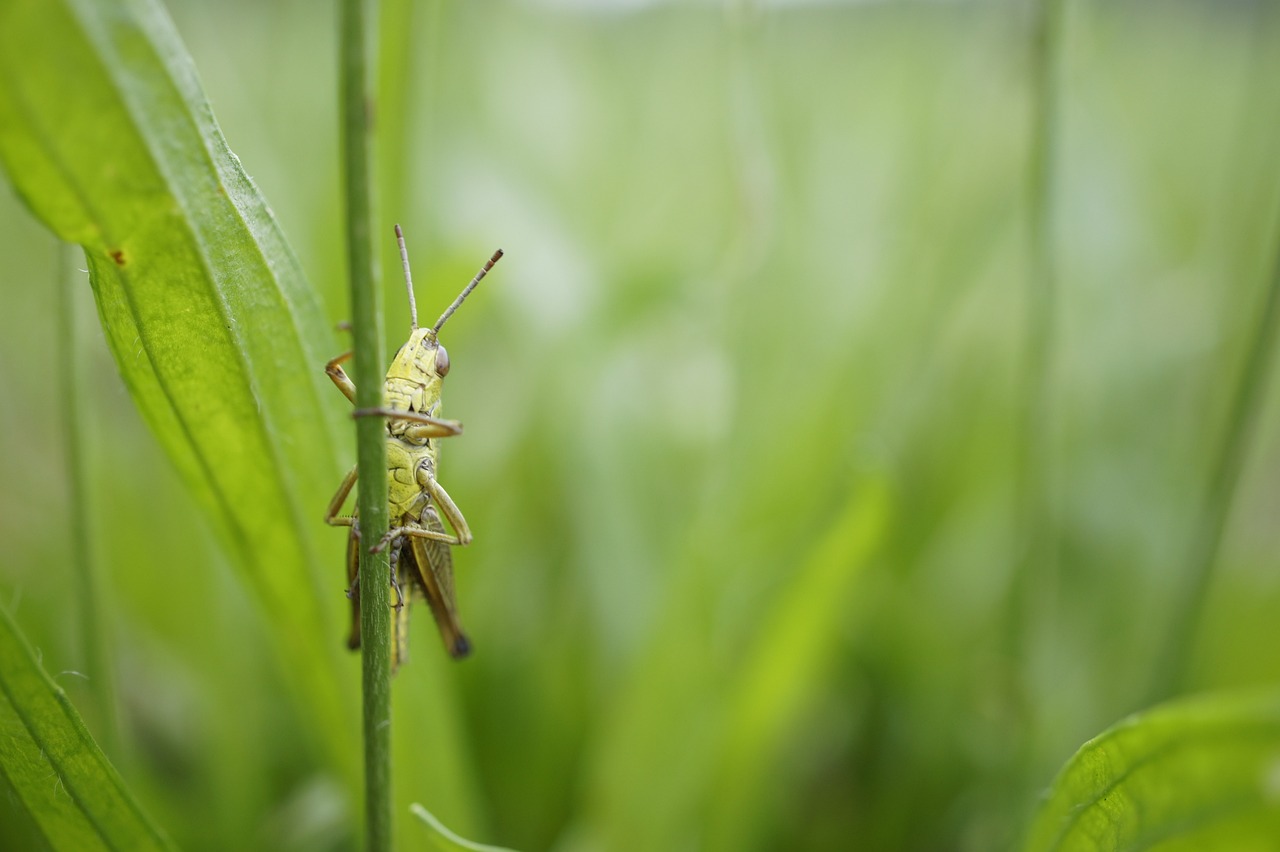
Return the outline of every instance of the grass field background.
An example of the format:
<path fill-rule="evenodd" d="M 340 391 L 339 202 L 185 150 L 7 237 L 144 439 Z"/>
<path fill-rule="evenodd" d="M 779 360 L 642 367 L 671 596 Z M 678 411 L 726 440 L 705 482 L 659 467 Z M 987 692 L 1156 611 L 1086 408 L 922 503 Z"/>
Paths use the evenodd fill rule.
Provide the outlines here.
<path fill-rule="evenodd" d="M 447 327 L 446 411 L 468 429 L 443 449 L 441 477 L 477 535 L 456 557 L 460 606 L 476 652 L 462 664 L 447 662 L 424 607 L 413 623 L 413 659 L 395 680 L 396 791 L 468 837 L 527 850 L 786 849 L 984 850 L 1015 847 L 1039 794 L 1077 746 L 1157 694 L 1157 665 L 1180 636 L 1190 643 L 1184 692 L 1277 682 L 1279 451 L 1274 376 L 1267 374 L 1209 586 L 1191 619 L 1180 610 L 1245 356 L 1256 332 L 1280 236 L 1280 21 L 1265 3 L 1068 2 L 1051 28 L 1050 281 L 1035 272 L 1032 235 L 1035 52 L 1030 9 L 1005 3 L 760 4 L 431 4 L 384 3 L 385 79 L 376 108 L 388 358 L 409 328 L 390 226 L 404 225 L 424 317 L 435 317 L 496 246 L 508 255 Z M 88 514 L 71 513 L 57 382 L 59 253 L 52 239 L 8 191 L 0 192 L 0 436 L 0 595 L 53 674 L 83 666 L 71 540 L 83 536 L 103 574 L 121 731 L 83 710 L 105 749 L 151 812 L 185 849 L 348 849 L 358 836 L 358 658 L 335 655 L 345 637 L 344 535 L 320 525 L 329 493 L 313 495 L 317 538 L 332 556 L 315 574 L 331 586 L 332 656 L 351 698 L 321 729 L 285 684 L 262 610 L 135 410 L 102 339 L 86 282 L 74 307 Z M 267 198 L 334 324 L 347 317 L 338 174 L 334 19 L 307 2 L 209 4 L 168 4 L 228 141 Z M 1047 339 L 1028 320 L 1035 288 L 1053 284 Z M 353 441 L 341 457 L 315 460 L 338 476 L 354 459 Z M 427 842 L 400 809 L 403 848 Z M 74 702 L 87 686 L 72 673 L 59 676 Z M 1047 342 L 1047 369 L 1035 368 L 1035 339 Z"/>

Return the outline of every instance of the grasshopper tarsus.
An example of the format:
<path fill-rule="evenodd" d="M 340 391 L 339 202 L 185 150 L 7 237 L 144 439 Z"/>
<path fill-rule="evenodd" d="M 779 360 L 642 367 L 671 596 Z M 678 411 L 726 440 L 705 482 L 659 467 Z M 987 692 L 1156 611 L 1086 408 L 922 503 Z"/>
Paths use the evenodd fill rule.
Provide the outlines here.
<path fill-rule="evenodd" d="M 393 560 L 390 566 L 390 583 L 396 594 L 396 601 L 393 608 L 398 611 L 404 608 L 405 600 L 404 595 L 398 579 L 396 563 L 399 560 Z"/>

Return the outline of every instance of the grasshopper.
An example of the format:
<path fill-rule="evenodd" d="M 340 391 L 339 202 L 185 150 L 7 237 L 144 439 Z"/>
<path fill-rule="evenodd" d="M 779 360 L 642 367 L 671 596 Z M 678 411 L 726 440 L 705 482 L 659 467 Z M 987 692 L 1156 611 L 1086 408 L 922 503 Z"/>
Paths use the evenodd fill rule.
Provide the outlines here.
<path fill-rule="evenodd" d="M 440 439 L 461 434 L 461 423 L 440 418 L 442 381 L 451 368 L 447 352 L 438 340 L 439 330 L 504 253 L 498 249 L 431 328 L 419 328 L 406 244 L 399 224 L 395 229 L 410 306 L 411 332 L 408 341 L 399 349 L 387 371 L 381 408 L 356 410 L 353 415 L 385 417 L 389 484 L 388 498 L 391 529 L 370 551 L 374 553 L 391 546 L 390 582 L 395 593 L 392 659 L 393 671 L 408 658 L 408 606 L 398 578 L 408 568 L 408 602 L 426 597 L 449 655 L 456 659 L 467 656 L 471 646 L 458 621 L 454 587 L 451 546 L 466 546 L 473 536 L 463 515 L 437 478 Z M 353 610 L 349 647 L 357 650 L 361 640 L 358 578 L 360 541 L 358 517 L 338 515 L 359 476 L 354 466 L 344 478 L 326 510 L 325 523 L 348 527 L 347 574 Z M 353 356 L 348 351 L 327 362 L 326 374 L 354 405 L 356 387 L 341 366 Z M 449 534 L 440 516 L 455 530 Z"/>

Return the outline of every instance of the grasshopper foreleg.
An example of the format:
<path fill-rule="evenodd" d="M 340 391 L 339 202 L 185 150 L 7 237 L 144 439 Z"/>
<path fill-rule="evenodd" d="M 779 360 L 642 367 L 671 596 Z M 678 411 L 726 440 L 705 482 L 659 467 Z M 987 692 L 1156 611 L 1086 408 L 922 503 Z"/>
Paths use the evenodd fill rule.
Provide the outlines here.
<path fill-rule="evenodd" d="M 462 431 L 462 424 L 457 421 L 444 419 L 421 413 L 378 407 L 379 408 L 359 409 L 352 413 L 354 417 L 376 416 L 401 420 L 419 424 L 408 429 L 407 433 L 413 440 L 437 437 L 447 437 L 459 435 Z M 326 365 L 325 372 L 341 392 L 354 404 L 356 400 L 356 387 L 340 365 L 351 359 L 353 352 L 345 352 L 329 361 Z"/>
<path fill-rule="evenodd" d="M 349 351 L 335 357 L 326 364 L 325 372 L 342 393 L 354 404 L 356 400 L 356 387 L 340 365 L 352 358 L 353 352 Z"/>
<path fill-rule="evenodd" d="M 326 509 L 325 524 L 336 526 L 356 526 L 354 518 L 349 516 L 341 518 L 338 514 L 347 499 L 358 478 L 358 467 L 353 467 L 345 476 Z"/>
<path fill-rule="evenodd" d="M 380 407 L 378 408 L 357 409 L 353 413 L 352 417 L 381 417 L 389 419 L 405 421 L 420 425 L 408 427 L 405 432 L 410 438 L 420 439 L 455 436 L 462 433 L 462 424 L 458 421 L 441 419 L 428 414 L 417 412 Z"/>

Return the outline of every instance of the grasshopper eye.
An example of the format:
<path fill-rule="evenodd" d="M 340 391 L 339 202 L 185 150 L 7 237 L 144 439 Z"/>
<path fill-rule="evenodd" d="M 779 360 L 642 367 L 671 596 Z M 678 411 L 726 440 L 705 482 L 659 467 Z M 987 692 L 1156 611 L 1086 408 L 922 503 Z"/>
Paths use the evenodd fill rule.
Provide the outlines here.
<path fill-rule="evenodd" d="M 448 353 L 443 345 L 437 347 L 435 363 L 437 374 L 442 378 L 447 375 L 450 367 L 450 363 Z"/>

